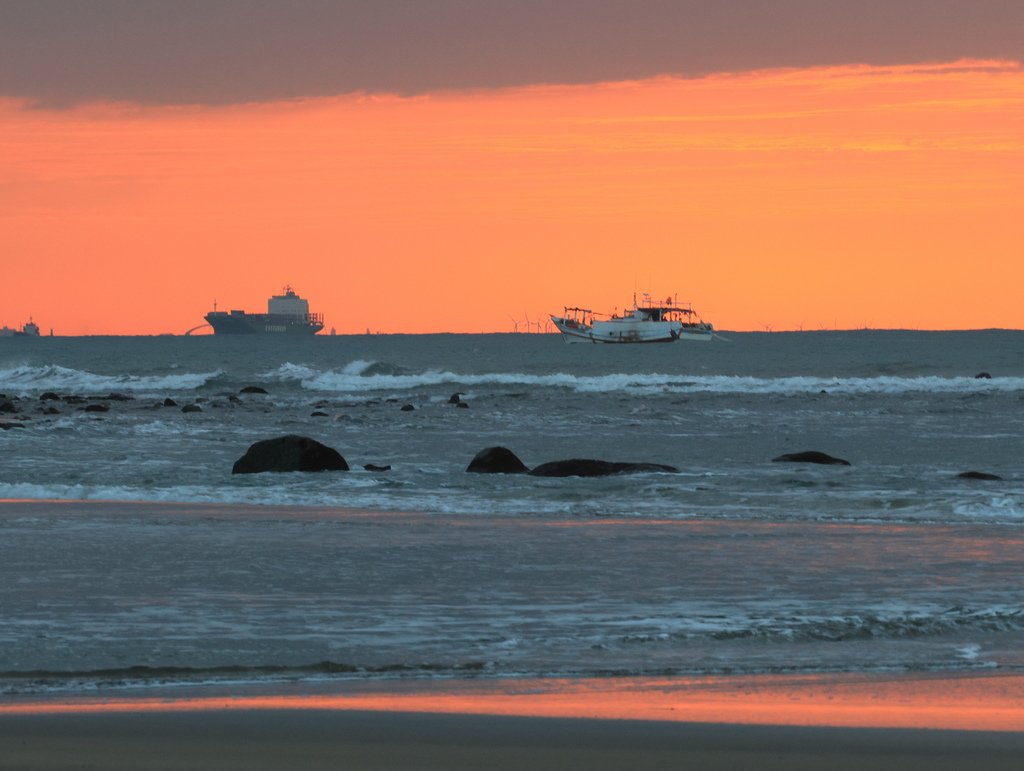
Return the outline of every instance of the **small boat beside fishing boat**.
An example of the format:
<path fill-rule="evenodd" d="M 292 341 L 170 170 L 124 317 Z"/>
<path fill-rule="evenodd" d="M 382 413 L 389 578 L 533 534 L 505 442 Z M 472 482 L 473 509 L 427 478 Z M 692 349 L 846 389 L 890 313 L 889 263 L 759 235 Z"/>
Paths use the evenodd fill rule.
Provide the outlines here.
<path fill-rule="evenodd" d="M 714 325 L 702 320 L 689 304 L 683 306 L 670 296 L 663 302 L 652 301 L 650 294 L 644 293 L 642 302 L 638 303 L 635 294 L 632 308 L 623 311 L 621 315 L 596 313 L 589 309 L 577 307 L 565 307 L 562 316 L 551 315 L 551 319 L 567 343 L 605 343 L 614 344 L 672 342 L 679 340 L 694 340 L 709 341 L 714 335 Z"/>

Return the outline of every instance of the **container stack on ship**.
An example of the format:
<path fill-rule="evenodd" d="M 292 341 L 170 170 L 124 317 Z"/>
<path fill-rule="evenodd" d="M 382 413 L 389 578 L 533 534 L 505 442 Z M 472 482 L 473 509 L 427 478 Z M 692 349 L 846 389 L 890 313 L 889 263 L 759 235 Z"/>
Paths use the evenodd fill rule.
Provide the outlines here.
<path fill-rule="evenodd" d="M 204 317 L 216 334 L 315 334 L 323 328 L 323 314 L 310 312 L 308 301 L 300 297 L 288 285 L 283 295 L 275 295 L 268 299 L 268 310 L 267 314 L 251 313 L 241 310 L 219 311 L 213 310 Z"/>

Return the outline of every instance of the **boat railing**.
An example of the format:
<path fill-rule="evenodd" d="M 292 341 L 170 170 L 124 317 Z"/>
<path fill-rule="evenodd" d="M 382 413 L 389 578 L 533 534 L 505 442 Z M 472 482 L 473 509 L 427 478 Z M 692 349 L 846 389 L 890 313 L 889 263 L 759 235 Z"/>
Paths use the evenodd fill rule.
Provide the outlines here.
<path fill-rule="evenodd" d="M 692 303 L 679 304 L 678 295 L 667 297 L 663 302 L 652 299 L 651 294 L 644 292 L 642 303 L 637 303 L 634 294 L 634 308 L 643 310 L 652 309 L 659 309 L 665 312 L 677 312 L 689 315 L 693 315 L 697 312 L 693 310 Z"/>

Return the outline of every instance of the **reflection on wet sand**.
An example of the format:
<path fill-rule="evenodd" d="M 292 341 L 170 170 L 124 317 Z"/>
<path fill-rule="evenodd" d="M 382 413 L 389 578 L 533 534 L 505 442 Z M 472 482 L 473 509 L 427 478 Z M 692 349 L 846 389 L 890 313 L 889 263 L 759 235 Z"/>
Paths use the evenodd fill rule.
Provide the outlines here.
<path fill-rule="evenodd" d="M 251 710 L 329 710 L 474 714 L 774 725 L 917 728 L 1005 731 L 1024 731 L 1024 676 L 993 673 L 955 677 L 944 675 L 896 676 L 830 675 L 676 678 L 667 679 L 625 678 L 616 680 L 556 679 L 453 681 L 395 681 L 388 683 L 332 684 L 311 695 L 309 683 L 302 684 L 305 694 L 289 693 L 286 685 L 273 694 L 187 695 L 137 699 L 129 697 L 18 701 L 0 705 L 0 715 Z"/>

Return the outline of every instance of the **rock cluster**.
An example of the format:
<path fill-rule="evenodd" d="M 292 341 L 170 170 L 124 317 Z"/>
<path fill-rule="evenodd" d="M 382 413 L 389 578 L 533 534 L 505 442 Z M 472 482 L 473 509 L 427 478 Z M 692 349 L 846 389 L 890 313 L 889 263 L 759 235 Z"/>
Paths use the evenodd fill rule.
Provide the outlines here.
<path fill-rule="evenodd" d="M 805 451 L 795 453 L 783 454 L 772 459 L 773 462 L 798 462 L 828 465 L 851 465 L 849 461 L 831 456 L 819 451 Z"/>
<path fill-rule="evenodd" d="M 308 437 L 296 435 L 287 435 L 281 437 L 260 441 L 251 445 L 243 456 L 234 463 L 231 474 L 271 472 L 289 472 L 298 471 L 309 472 L 335 470 L 344 471 L 350 470 L 347 462 L 336 450 Z"/>
<path fill-rule="evenodd" d="M 571 459 L 554 461 L 542 464 L 531 470 L 508 448 L 496 446 L 481 450 L 472 460 L 465 471 L 475 473 L 526 473 L 534 476 L 551 477 L 595 477 L 629 473 L 660 472 L 678 472 L 677 468 L 668 465 L 651 463 L 614 462 L 591 459 Z"/>

